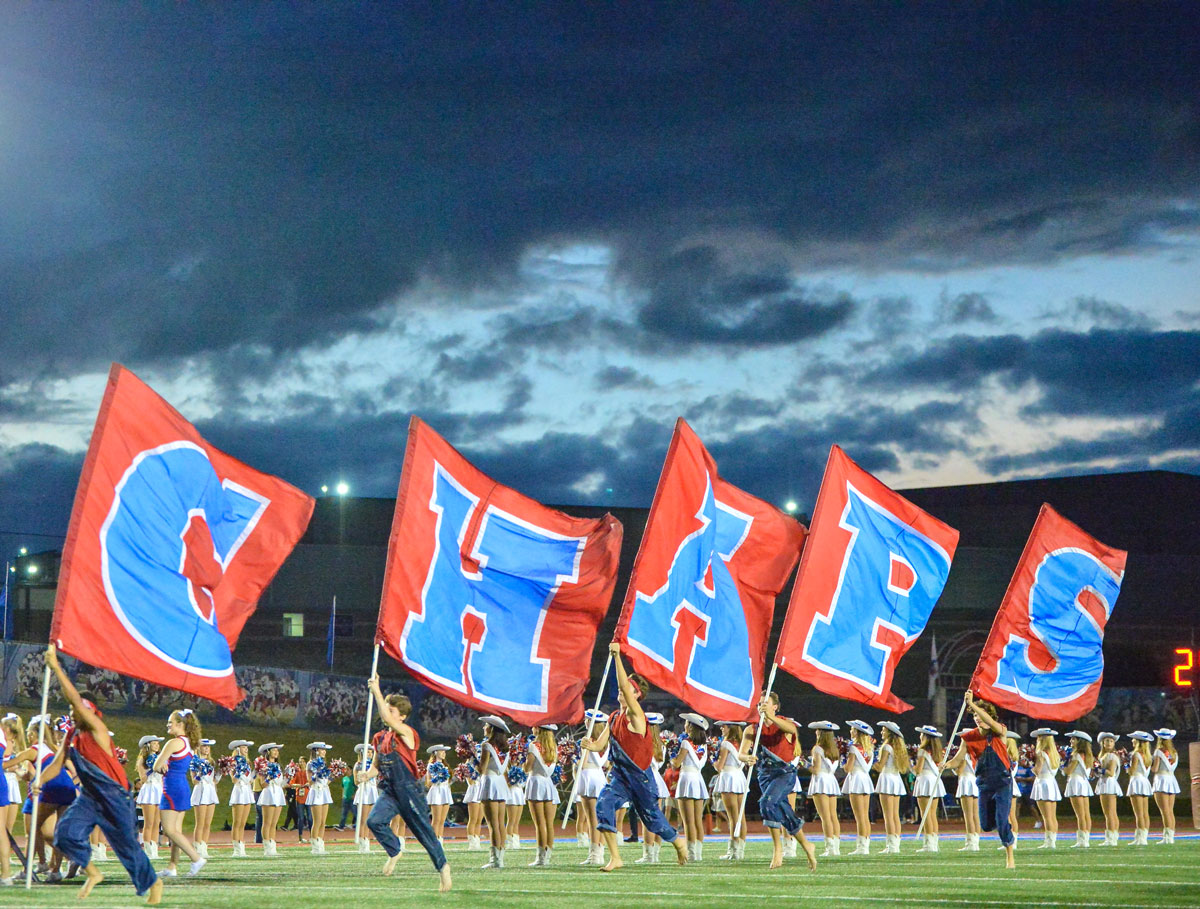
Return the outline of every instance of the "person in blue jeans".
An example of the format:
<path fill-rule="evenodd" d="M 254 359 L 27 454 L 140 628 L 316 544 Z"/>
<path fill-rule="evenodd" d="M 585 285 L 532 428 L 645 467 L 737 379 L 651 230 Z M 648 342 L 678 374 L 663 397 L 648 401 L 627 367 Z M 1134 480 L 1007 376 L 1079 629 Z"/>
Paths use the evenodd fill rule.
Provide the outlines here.
<path fill-rule="evenodd" d="M 385 875 L 392 875 L 401 854 L 401 842 L 391 827 L 391 821 L 398 814 L 429 856 L 440 877 L 440 892 L 450 891 L 452 883 L 450 869 L 443 849 L 432 828 L 423 786 L 418 781 L 416 756 L 419 750 L 419 734 L 405 722 L 411 711 L 411 701 L 404 694 L 391 694 L 384 698 L 379 686 L 379 679 L 376 674 L 369 680 L 369 688 L 377 704 L 379 716 L 386 728 L 375 735 L 372 741 L 378 773 L 379 798 L 375 803 L 367 820 L 367 825 L 388 856 L 383 869 Z"/>
<path fill-rule="evenodd" d="M 1014 848 L 1015 840 L 1009 819 L 1012 795 L 1012 760 L 1007 745 L 1006 737 L 1007 727 L 998 720 L 996 708 L 986 701 L 976 701 L 969 688 L 965 696 L 966 706 L 974 716 L 976 728 L 963 734 L 961 739 L 975 763 L 979 794 L 978 808 L 981 828 L 985 831 L 996 830 L 1005 849 L 1007 869 L 1015 869 Z"/>

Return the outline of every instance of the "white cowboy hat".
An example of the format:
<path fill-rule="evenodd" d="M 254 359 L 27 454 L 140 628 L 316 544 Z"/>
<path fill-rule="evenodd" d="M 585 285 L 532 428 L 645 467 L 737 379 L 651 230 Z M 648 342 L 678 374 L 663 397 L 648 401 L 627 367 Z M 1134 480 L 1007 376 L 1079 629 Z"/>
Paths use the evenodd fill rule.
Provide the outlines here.
<path fill-rule="evenodd" d="M 534 724 L 537 728 L 554 732 L 558 731 L 558 725 L 551 723 L 542 724 Z"/>
<path fill-rule="evenodd" d="M 485 725 L 502 730 L 507 735 L 510 731 L 508 726 L 502 717 L 493 715 L 480 716 L 480 722 Z"/>
<path fill-rule="evenodd" d="M 647 723 L 650 725 L 661 725 L 665 722 L 665 718 L 663 714 L 655 712 L 645 714 Z"/>
<path fill-rule="evenodd" d="M 263 755 L 272 749 L 280 749 L 283 747 L 280 743 L 269 742 L 261 745 L 257 749 L 259 754 Z"/>
<path fill-rule="evenodd" d="M 879 725 L 881 729 L 885 729 L 898 736 L 902 736 L 902 731 L 898 724 L 892 721 L 880 721 L 878 725 Z"/>
<path fill-rule="evenodd" d="M 373 747 L 369 744 L 359 743 L 354 746 L 354 751 L 359 754 L 363 753 L 365 749 Z"/>
<path fill-rule="evenodd" d="M 839 725 L 830 721 L 814 721 L 807 724 L 808 728 L 812 730 L 823 731 L 838 731 L 841 727 Z"/>
<path fill-rule="evenodd" d="M 867 723 L 858 719 L 849 721 L 847 725 L 851 728 L 864 733 L 869 736 L 874 736 L 874 729 Z"/>
<path fill-rule="evenodd" d="M 165 740 L 163 737 L 154 735 L 145 735 L 140 738 L 138 744 L 139 748 L 144 747 L 148 744 L 154 742 L 161 742 Z"/>
<path fill-rule="evenodd" d="M 1154 737 L 1149 733 L 1140 730 L 1129 734 L 1129 738 L 1141 741 L 1152 742 Z"/>
<path fill-rule="evenodd" d="M 1090 745 L 1093 741 L 1092 737 L 1088 733 L 1078 730 L 1073 730 L 1065 734 L 1069 738 L 1076 738 L 1088 742 Z"/>
<path fill-rule="evenodd" d="M 1039 738 L 1045 736 L 1056 737 L 1058 732 L 1048 727 L 1041 727 L 1029 733 L 1029 738 Z"/>
<path fill-rule="evenodd" d="M 1004 738 L 1012 739 L 1017 741 L 1021 741 L 1022 737 L 1020 733 L 1010 730 L 1009 730 L 1004 733 Z"/>
<path fill-rule="evenodd" d="M 246 739 L 235 739 L 229 743 L 228 747 L 230 751 L 243 746 L 250 747 L 254 745 L 254 742 Z"/>
<path fill-rule="evenodd" d="M 1120 736 L 1111 732 L 1103 731 L 1097 734 L 1097 741 L 1101 741 L 1107 739 L 1114 741 L 1118 740 Z"/>
<path fill-rule="evenodd" d="M 434 745 L 427 748 L 427 754 L 433 754 L 441 752 L 447 752 L 450 750 L 449 746 L 441 745 Z"/>
<path fill-rule="evenodd" d="M 589 709 L 585 711 L 585 719 L 592 721 L 594 723 L 607 723 L 609 718 L 607 714 L 600 710 L 594 709 Z"/>
<path fill-rule="evenodd" d="M 1153 731 L 1153 734 L 1160 739 L 1172 740 L 1177 734 L 1177 730 L 1166 728 L 1165 727 Z"/>
<path fill-rule="evenodd" d="M 306 746 L 308 750 L 330 749 L 332 746 L 322 741 L 311 742 Z"/>
<path fill-rule="evenodd" d="M 678 716 L 686 722 L 699 727 L 706 731 L 709 729 L 709 721 L 702 716 L 696 713 L 683 713 Z"/>
<path fill-rule="evenodd" d="M 943 734 L 933 725 L 926 724 L 921 726 L 915 727 L 915 731 L 921 734 L 934 738 L 942 738 Z"/>
<path fill-rule="evenodd" d="M 714 720 L 713 725 L 720 727 L 728 726 L 741 727 L 748 725 L 747 721 L 735 720 Z"/>

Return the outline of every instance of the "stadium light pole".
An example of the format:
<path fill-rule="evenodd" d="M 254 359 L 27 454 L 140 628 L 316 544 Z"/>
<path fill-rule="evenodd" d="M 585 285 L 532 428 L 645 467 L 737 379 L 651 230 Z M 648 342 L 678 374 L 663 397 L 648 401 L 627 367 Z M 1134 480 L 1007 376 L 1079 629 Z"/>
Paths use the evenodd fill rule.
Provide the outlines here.
<path fill-rule="evenodd" d="M 344 481 L 339 481 L 334 488 L 338 497 L 339 519 L 339 543 L 344 545 L 345 529 L 345 515 L 344 508 L 345 498 L 350 490 L 349 484 Z"/>

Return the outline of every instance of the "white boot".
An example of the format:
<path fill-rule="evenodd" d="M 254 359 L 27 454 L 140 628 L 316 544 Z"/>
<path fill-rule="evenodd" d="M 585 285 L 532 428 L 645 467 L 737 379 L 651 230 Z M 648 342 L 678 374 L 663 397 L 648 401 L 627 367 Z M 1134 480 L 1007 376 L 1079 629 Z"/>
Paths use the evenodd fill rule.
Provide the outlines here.
<path fill-rule="evenodd" d="M 936 833 L 931 834 L 932 847 L 932 851 L 936 853 L 940 851 L 940 834 Z"/>
<path fill-rule="evenodd" d="M 971 835 L 971 852 L 980 852 L 980 834 L 976 833 Z"/>
<path fill-rule="evenodd" d="M 245 846 L 244 842 L 239 842 L 234 844 L 234 857 L 245 858 L 246 854 Z"/>
<path fill-rule="evenodd" d="M 546 866 L 550 866 L 552 863 L 553 847 L 546 847 L 544 855 L 544 859 L 543 864 Z"/>
<path fill-rule="evenodd" d="M 649 857 L 652 847 L 648 846 L 643 839 L 642 846 L 642 854 L 639 859 L 635 860 L 635 864 L 645 864 L 649 862 Z"/>
<path fill-rule="evenodd" d="M 1057 832 L 1053 832 L 1048 835 L 1049 849 L 1056 849 Z"/>
<path fill-rule="evenodd" d="M 833 838 L 832 842 L 833 856 L 840 857 L 841 853 L 840 847 L 841 843 L 840 836 L 838 836 Z M 794 857 L 795 851 L 794 839 L 792 848 Z"/>
<path fill-rule="evenodd" d="M 1050 835 L 1048 832 L 1044 832 L 1043 837 L 1043 843 L 1037 848 L 1042 849 L 1047 849 L 1051 848 L 1050 841 Z"/>
<path fill-rule="evenodd" d="M 498 855 L 499 850 L 494 846 L 489 846 L 489 861 L 485 865 L 481 866 L 481 870 L 485 870 L 496 869 L 500 867 Z"/>
<path fill-rule="evenodd" d="M 648 864 L 659 864 L 660 858 L 661 844 L 655 844 L 649 848 L 649 853 Z"/>
<path fill-rule="evenodd" d="M 527 867 L 539 867 L 543 865 L 543 848 L 539 846 L 536 850 L 536 854 L 535 858 L 532 862 L 528 863 Z"/>
<path fill-rule="evenodd" d="M 701 839 L 696 841 L 696 853 L 695 862 L 702 862 L 702 852 L 704 843 L 703 839 Z"/>
<path fill-rule="evenodd" d="M 272 840 L 270 841 L 264 841 L 264 857 L 278 857 L 277 846 L 276 841 Z"/>
<path fill-rule="evenodd" d="M 208 851 L 208 846 L 207 842 L 196 842 L 194 845 L 199 855 L 206 860 L 210 857 Z"/>
<path fill-rule="evenodd" d="M 824 837 L 824 848 L 821 854 L 821 857 L 831 857 L 835 854 L 834 847 L 835 840 L 831 837 Z"/>
<path fill-rule="evenodd" d="M 860 842 L 858 846 L 859 854 L 864 855 L 870 855 L 871 836 L 867 836 L 858 838 Z"/>
<path fill-rule="evenodd" d="M 591 842 L 590 838 L 581 833 L 577 834 L 576 845 L 581 848 L 591 848 Z"/>
<path fill-rule="evenodd" d="M 1119 830 L 1110 830 L 1106 829 L 1103 846 L 1115 846 L 1119 844 Z"/>
<path fill-rule="evenodd" d="M 367 854 L 371 852 L 370 843 L 366 837 L 362 837 L 357 842 L 357 849 L 359 854 Z"/>
<path fill-rule="evenodd" d="M 1175 829 L 1171 827 L 1171 829 L 1164 831 L 1165 837 L 1165 842 L 1169 844 L 1174 844 L 1175 840 Z"/>
<path fill-rule="evenodd" d="M 785 831 L 781 831 L 784 835 L 782 854 L 784 858 L 795 858 L 797 854 L 797 843 L 794 837 L 787 835 Z"/>
<path fill-rule="evenodd" d="M 897 834 L 893 834 L 887 837 L 891 854 L 899 854 L 900 852 L 901 835 Z"/>
<path fill-rule="evenodd" d="M 735 841 L 732 837 L 728 842 L 726 852 L 718 858 L 721 860 L 731 860 L 734 858 L 735 848 Z"/>
<path fill-rule="evenodd" d="M 1090 831 L 1084 831 L 1080 833 L 1080 847 L 1085 849 L 1090 848 L 1091 840 Z"/>
<path fill-rule="evenodd" d="M 481 840 L 481 836 L 477 835 L 472 836 L 468 836 L 468 851 L 483 851 L 483 848 Z"/>
<path fill-rule="evenodd" d="M 734 856 L 735 860 L 743 860 L 745 857 L 745 852 L 746 840 L 740 839 L 736 841 Z"/>
<path fill-rule="evenodd" d="M 1148 835 L 1149 831 L 1148 828 L 1139 828 L 1137 831 L 1137 845 L 1143 846 L 1148 845 Z"/>
<path fill-rule="evenodd" d="M 310 850 L 312 855 L 321 855 L 320 842 L 317 838 L 313 837 L 310 842 Z"/>

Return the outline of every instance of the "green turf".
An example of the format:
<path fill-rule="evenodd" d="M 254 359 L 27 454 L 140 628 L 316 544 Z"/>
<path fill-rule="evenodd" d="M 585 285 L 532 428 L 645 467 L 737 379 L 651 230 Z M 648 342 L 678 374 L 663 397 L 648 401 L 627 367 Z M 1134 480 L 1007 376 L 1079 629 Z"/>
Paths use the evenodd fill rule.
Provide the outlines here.
<path fill-rule="evenodd" d="M 436 894 L 436 877 L 424 853 L 409 847 L 393 879 L 380 876 L 383 854 L 360 855 L 345 847 L 316 858 L 305 848 L 282 849 L 279 859 L 229 859 L 219 848 L 199 879 L 167 881 L 163 905 L 204 909 L 223 907 L 352 909 L 416 905 L 578 907 L 586 899 L 596 905 L 701 906 L 773 899 L 819 899 L 842 904 L 928 906 L 1051 906 L 1200 907 L 1200 839 L 1179 840 L 1174 846 L 1134 847 L 1069 849 L 1070 841 L 1053 852 L 1035 849 L 1036 840 L 1021 841 L 1016 872 L 1006 872 L 994 840 L 985 839 L 980 853 L 958 853 L 962 840 L 945 838 L 940 855 L 918 854 L 913 840 L 906 840 L 899 856 L 844 857 L 822 860 L 816 873 L 805 871 L 800 860 L 789 860 L 782 871 L 767 871 L 768 844 L 751 841 L 745 861 L 731 865 L 718 859 L 724 845 L 710 839 L 702 864 L 685 867 L 632 865 L 641 850 L 633 845 L 622 847 L 627 866 L 613 876 L 577 864 L 585 853 L 571 844 L 559 845 L 550 868 L 526 868 L 535 853 L 529 848 L 508 852 L 505 871 L 479 871 L 487 855 L 456 846 L 448 850 L 456 886 L 449 896 Z M 26 907 L 74 905 L 74 883 L 35 886 L 32 892 L 0 890 L 0 904 Z M 107 906 L 140 905 L 118 863 L 111 861 L 101 866 L 108 876 L 86 905 Z"/>

